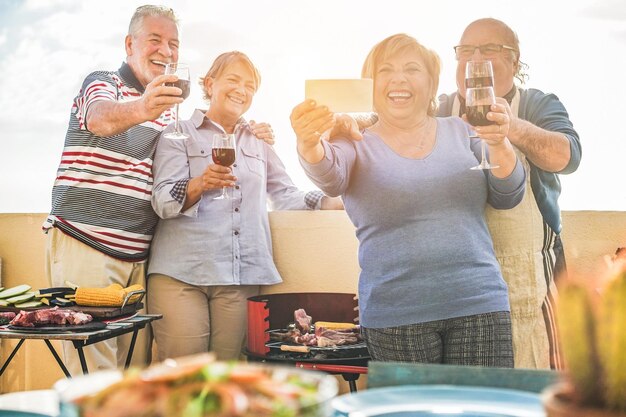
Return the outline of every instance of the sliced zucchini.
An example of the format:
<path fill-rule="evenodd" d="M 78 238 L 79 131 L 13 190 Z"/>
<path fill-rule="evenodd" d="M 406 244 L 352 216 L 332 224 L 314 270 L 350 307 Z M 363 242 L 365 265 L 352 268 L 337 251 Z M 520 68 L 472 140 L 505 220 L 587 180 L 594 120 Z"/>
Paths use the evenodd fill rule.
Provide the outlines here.
<path fill-rule="evenodd" d="M 32 287 L 26 284 L 22 284 L 17 286 L 6 289 L 2 291 L 0 291 L 0 299 L 5 299 L 20 295 L 30 290 L 31 288 Z"/>
<path fill-rule="evenodd" d="M 35 297 L 35 293 L 31 292 L 26 292 L 26 293 L 9 298 L 5 299 L 8 302 L 12 304 L 16 304 L 25 302 L 30 300 L 34 298 Z"/>
<path fill-rule="evenodd" d="M 8 301 L 4 300 L 5 299 L 0 299 L 0 307 L 8 307 L 9 305 Z"/>
<path fill-rule="evenodd" d="M 13 305 L 17 308 L 24 308 L 39 307 L 43 304 L 42 303 L 41 301 L 29 301 L 25 302 Z"/>

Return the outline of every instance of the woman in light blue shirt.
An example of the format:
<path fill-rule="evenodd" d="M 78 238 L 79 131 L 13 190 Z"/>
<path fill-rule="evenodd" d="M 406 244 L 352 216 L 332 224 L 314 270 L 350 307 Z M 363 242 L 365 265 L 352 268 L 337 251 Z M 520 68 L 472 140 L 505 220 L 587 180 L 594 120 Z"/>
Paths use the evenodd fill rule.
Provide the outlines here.
<path fill-rule="evenodd" d="M 248 122 L 242 116 L 249 108 L 260 83 L 259 72 L 246 55 L 240 52 L 228 52 L 219 56 L 200 83 L 210 107 L 207 111 L 196 110 L 190 120 L 181 122 L 181 129 L 190 137 L 184 140 L 172 140 L 160 137 L 154 161 L 154 186 L 152 204 L 160 218 L 152 244 L 148 273 L 148 312 L 163 314 L 164 318 L 153 324 L 159 360 L 213 350 L 219 359 L 235 359 L 239 357 L 246 329 L 246 299 L 259 293 L 259 286 L 280 283 L 281 278 L 273 262 L 267 203 L 275 210 L 303 210 L 341 207 L 340 200 L 327 198 L 319 191 L 303 192 L 294 185 L 278 156 L 271 146 L 255 137 Z M 230 133 L 236 136 L 236 160 L 231 168 L 214 164 L 212 160 L 212 138 L 215 133 Z M 229 188 L 230 199 L 215 200 L 223 186 Z"/>

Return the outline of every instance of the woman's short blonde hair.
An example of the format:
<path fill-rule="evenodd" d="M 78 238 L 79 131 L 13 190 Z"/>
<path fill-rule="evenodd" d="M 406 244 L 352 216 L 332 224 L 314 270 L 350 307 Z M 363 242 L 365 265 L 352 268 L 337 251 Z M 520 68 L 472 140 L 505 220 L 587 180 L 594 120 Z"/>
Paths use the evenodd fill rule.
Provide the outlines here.
<path fill-rule="evenodd" d="M 437 94 L 441 67 L 441 61 L 438 54 L 422 45 L 414 38 L 404 33 L 400 33 L 388 37 L 374 46 L 369 53 L 363 65 L 362 72 L 362 78 L 370 78 L 374 79 L 380 64 L 390 58 L 398 54 L 408 51 L 417 53 L 424 61 L 431 81 L 430 102 L 428 111 L 428 115 L 432 116 L 436 115 L 438 103 L 436 98 Z"/>
<path fill-rule="evenodd" d="M 200 78 L 199 83 L 204 93 L 203 97 L 206 101 L 210 101 L 211 97 L 208 92 L 205 86 L 205 81 L 207 78 L 211 78 L 215 79 L 221 76 L 222 74 L 229 65 L 237 60 L 248 66 L 253 74 L 255 85 L 255 93 L 258 89 L 262 80 L 258 70 L 246 54 L 238 51 L 224 52 L 216 58 L 205 76 Z"/>

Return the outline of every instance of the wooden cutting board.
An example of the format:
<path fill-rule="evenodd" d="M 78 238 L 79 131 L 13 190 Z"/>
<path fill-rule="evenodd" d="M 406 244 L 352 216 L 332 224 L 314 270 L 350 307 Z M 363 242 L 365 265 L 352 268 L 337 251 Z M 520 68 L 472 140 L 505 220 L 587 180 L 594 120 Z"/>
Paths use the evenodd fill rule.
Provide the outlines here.
<path fill-rule="evenodd" d="M 104 307 L 82 306 L 75 305 L 77 306 L 65 307 L 69 309 L 76 311 L 80 311 L 84 313 L 90 314 L 94 319 L 103 318 L 110 318 L 125 315 L 132 314 L 144 307 L 143 303 L 139 302 L 134 304 L 124 306 L 124 308 L 118 307 Z"/>

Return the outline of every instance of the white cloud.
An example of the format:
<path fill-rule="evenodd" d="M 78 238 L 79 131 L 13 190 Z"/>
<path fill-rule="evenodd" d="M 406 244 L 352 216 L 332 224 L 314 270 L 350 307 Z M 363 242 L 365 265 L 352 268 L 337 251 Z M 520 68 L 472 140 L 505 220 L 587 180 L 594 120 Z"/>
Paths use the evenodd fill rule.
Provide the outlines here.
<path fill-rule="evenodd" d="M 581 13 L 586 16 L 602 20 L 615 21 L 619 21 L 623 22 L 626 21 L 626 2 L 619 0 L 600 0 L 587 6 L 581 10 Z"/>
<path fill-rule="evenodd" d="M 26 0 L 23 5 L 24 10 L 27 12 L 47 12 L 53 10 L 58 10 L 62 8 L 73 8 L 77 2 L 74 0 L 48 0 L 44 1 L 34 0 Z"/>

